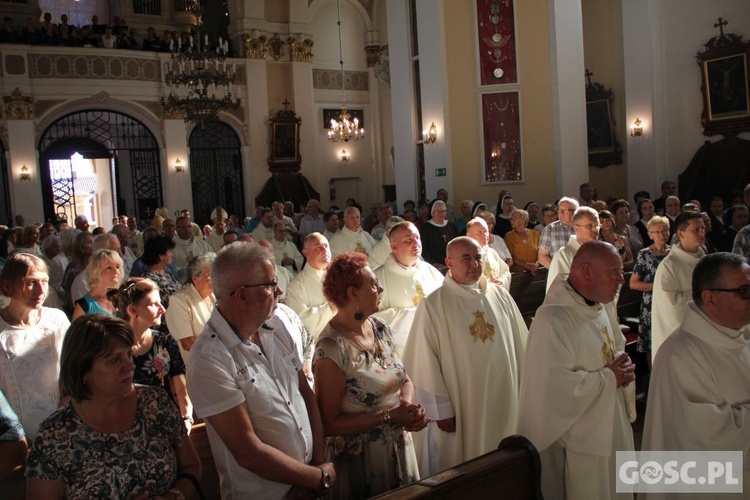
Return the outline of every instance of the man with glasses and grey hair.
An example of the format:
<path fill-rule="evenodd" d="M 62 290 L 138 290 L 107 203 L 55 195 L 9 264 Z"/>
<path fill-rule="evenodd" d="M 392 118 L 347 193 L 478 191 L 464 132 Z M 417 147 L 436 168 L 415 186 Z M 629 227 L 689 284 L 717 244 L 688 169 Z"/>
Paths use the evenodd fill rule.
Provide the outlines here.
<path fill-rule="evenodd" d="M 259 245 L 238 242 L 222 248 L 212 266 L 212 280 L 217 303 L 205 328 L 192 347 L 187 386 L 197 414 L 206 421 L 212 451 L 220 478 L 222 498 L 277 498 L 328 494 L 335 477 L 333 464 L 326 461 L 323 429 L 315 396 L 306 380 L 294 341 L 282 322 L 269 322 L 274 316 L 279 289 L 272 252 Z"/>
<path fill-rule="evenodd" d="M 680 325 L 663 343 L 654 359 L 651 376 L 642 450 L 705 451 L 739 450 L 744 456 L 743 492 L 750 492 L 750 464 L 746 458 L 750 447 L 750 408 L 748 404 L 748 390 L 750 384 L 750 263 L 745 256 L 721 252 L 705 256 L 697 264 L 692 275 L 692 296 Z M 741 472 L 735 470 L 735 477 Z M 656 495 L 647 498 L 661 498 Z"/>
<path fill-rule="evenodd" d="M 548 291 L 558 274 L 569 274 L 574 256 L 583 243 L 598 239 L 600 224 L 598 213 L 593 208 L 587 207 L 580 207 L 575 212 L 572 218 L 572 223 L 574 231 L 573 235 L 569 237 L 568 243 L 556 253 L 549 267 L 546 285 Z"/>

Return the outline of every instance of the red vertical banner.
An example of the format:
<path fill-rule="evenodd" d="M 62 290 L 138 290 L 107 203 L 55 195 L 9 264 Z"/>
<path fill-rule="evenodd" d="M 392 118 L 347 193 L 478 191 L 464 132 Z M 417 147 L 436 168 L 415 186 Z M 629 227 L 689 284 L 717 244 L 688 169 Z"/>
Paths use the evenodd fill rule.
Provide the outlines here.
<path fill-rule="evenodd" d="M 482 94 L 482 109 L 484 152 L 484 182 L 506 182 L 522 180 L 521 130 L 520 125 L 519 95 L 518 91 L 502 92 Z"/>
<path fill-rule="evenodd" d="M 513 0 L 477 0 L 477 24 L 481 85 L 514 84 L 518 82 L 517 73 L 516 43 Z"/>

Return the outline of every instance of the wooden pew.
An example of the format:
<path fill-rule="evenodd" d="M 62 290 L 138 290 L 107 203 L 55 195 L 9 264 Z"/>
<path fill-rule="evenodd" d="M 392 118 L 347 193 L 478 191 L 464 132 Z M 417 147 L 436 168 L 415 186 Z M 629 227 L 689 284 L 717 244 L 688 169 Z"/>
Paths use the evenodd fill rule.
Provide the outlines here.
<path fill-rule="evenodd" d="M 220 499 L 220 489 L 219 478 L 210 446 L 206 427 L 205 423 L 198 421 L 192 426 L 189 438 L 192 443 L 201 462 L 202 472 L 201 483 L 204 495 L 206 499 Z M 193 498 L 199 498 L 195 494 Z"/>
<path fill-rule="evenodd" d="M 532 276 L 530 272 L 526 271 L 512 273 L 512 277 L 510 293 L 514 299 L 520 310 L 528 327 L 529 327 L 538 307 L 541 306 L 546 295 L 546 283 L 548 272 L 547 268 L 539 268 L 536 276 Z"/>
<path fill-rule="evenodd" d="M 533 444 L 524 437 L 516 435 L 504 439 L 496 450 L 471 460 L 433 476 L 376 497 L 382 499 L 430 499 L 434 498 L 462 500 L 468 498 L 482 498 L 493 497 L 514 500 L 541 500 L 541 466 L 538 453 Z"/>

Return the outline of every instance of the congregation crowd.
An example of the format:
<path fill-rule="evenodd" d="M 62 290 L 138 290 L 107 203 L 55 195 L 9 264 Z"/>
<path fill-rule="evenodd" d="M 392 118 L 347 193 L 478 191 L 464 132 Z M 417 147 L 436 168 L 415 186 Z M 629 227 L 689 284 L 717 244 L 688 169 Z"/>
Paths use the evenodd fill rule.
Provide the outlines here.
<path fill-rule="evenodd" d="M 371 203 L 367 215 L 353 198 L 324 212 L 314 198 L 296 211 L 293 202 L 275 202 L 243 220 L 218 206 L 201 228 L 186 209 L 172 214 L 164 207 L 141 227 L 135 217 L 118 216 L 109 228 L 90 228 L 86 217 L 27 225 L 19 214 L 14 228 L 0 228 L 0 479 L 24 467 L 28 498 L 185 498 L 201 493 L 201 464 L 188 436 L 197 417 L 205 423 L 224 498 L 368 498 L 414 482 L 494 450 L 503 438 L 517 433 L 528 438 L 540 452 L 544 498 L 615 498 L 615 452 L 636 450 L 631 424 L 635 419 L 635 365 L 628 355 L 616 304 L 627 272 L 630 288 L 643 292 L 637 347 L 649 364 L 650 384 L 641 384 L 648 397 L 642 450 L 750 450 L 750 262 L 750 184 L 734 198 L 725 193 L 707 200 L 679 200 L 674 182 L 665 181 L 659 198 L 636 192 L 633 204 L 623 198 L 600 201 L 593 185 L 581 184 L 579 194 L 541 205 L 531 200 L 520 209 L 509 191 L 501 191 L 495 205 L 464 199 L 456 212 L 443 188 L 430 203 L 407 201 L 397 216 L 391 203 Z M 547 269 L 546 297 L 529 327 L 509 291 L 514 273 L 537 273 Z M 750 489 L 750 460 L 745 461 L 743 482 Z"/>
<path fill-rule="evenodd" d="M 54 22 L 49 12 L 43 14 L 39 20 L 29 17 L 25 21 L 25 25 L 20 30 L 16 29 L 13 18 L 6 16 L 0 29 L 0 43 L 51 46 L 78 47 L 92 47 L 110 49 L 122 49 L 177 53 L 195 50 L 198 43 L 193 34 L 187 31 L 165 30 L 160 37 L 153 27 L 148 27 L 145 36 L 138 34 L 136 28 L 129 26 L 124 18 L 115 15 L 110 24 L 100 23 L 98 15 L 93 15 L 90 24 L 79 26 L 70 24 L 67 14 L 62 14 L 59 23 Z M 227 40 L 225 51 L 229 49 Z"/>

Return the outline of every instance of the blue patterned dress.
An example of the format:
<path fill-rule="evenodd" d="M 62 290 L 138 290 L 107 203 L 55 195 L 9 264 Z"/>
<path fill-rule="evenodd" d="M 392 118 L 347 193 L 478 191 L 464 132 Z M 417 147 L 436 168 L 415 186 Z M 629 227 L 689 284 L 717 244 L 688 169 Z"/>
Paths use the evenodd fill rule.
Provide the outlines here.
<path fill-rule="evenodd" d="M 651 320 L 652 292 L 643 292 L 639 318 L 639 334 L 637 346 L 638 352 L 651 353 Z M 669 246 L 665 255 L 656 255 L 650 247 L 645 247 L 638 253 L 633 271 L 633 274 L 639 275 L 642 281 L 648 283 L 653 283 L 655 278 L 656 271 L 658 266 L 668 253 Z"/>
<path fill-rule="evenodd" d="M 337 474 L 333 492 L 334 498 L 351 499 L 368 498 L 419 480 L 417 461 L 410 433 L 395 425 L 381 425 L 356 434 L 327 437 L 327 443 Z M 314 362 L 322 358 L 331 359 L 345 373 L 346 389 L 341 404 L 341 411 L 346 414 L 373 413 L 398 406 L 402 387 L 406 380 L 406 373 L 402 362 L 395 350 L 391 331 L 379 318 L 369 318 L 382 350 L 382 356 L 375 357 L 371 352 L 363 350 L 347 338 L 344 334 L 333 329 L 329 323 L 320 334 L 314 357 Z"/>

